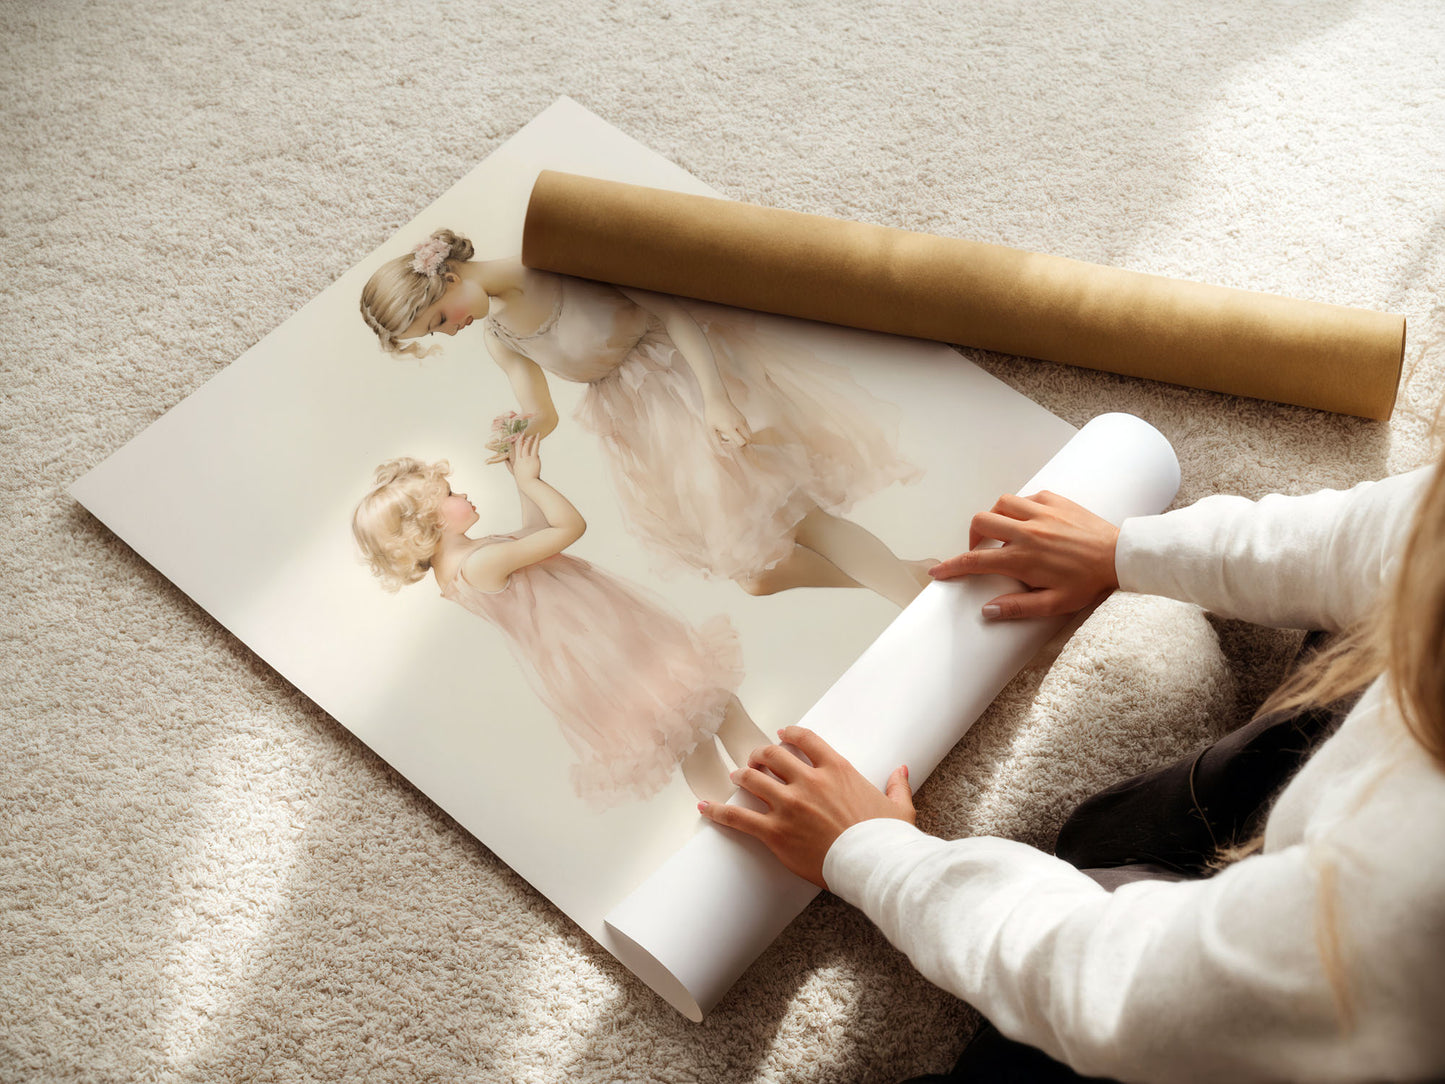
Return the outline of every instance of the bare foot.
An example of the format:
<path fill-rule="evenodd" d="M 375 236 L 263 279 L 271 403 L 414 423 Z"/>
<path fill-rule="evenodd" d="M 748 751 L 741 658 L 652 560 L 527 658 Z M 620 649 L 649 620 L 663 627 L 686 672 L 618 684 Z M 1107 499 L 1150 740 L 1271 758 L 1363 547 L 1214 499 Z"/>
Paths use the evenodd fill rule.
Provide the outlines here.
<path fill-rule="evenodd" d="M 939 563 L 937 559 L 919 559 L 921 560 L 905 561 L 904 563 L 910 574 L 923 587 L 934 581 L 927 571 Z"/>
<path fill-rule="evenodd" d="M 723 721 L 717 733 L 717 738 L 726 754 L 737 768 L 745 767 L 752 750 L 770 744 L 770 740 L 747 712 L 737 697 L 733 695 L 726 709 Z"/>
<path fill-rule="evenodd" d="M 682 769 L 685 780 L 695 796 L 703 800 L 718 802 L 726 802 L 736 788 L 730 778 L 729 770 L 724 761 L 717 742 L 709 737 L 682 761 Z"/>

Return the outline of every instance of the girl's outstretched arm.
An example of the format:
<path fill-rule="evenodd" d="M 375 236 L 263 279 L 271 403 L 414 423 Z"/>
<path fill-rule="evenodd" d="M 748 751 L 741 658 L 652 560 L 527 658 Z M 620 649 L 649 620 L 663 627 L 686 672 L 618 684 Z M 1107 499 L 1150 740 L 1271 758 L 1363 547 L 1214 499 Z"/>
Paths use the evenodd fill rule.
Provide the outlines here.
<path fill-rule="evenodd" d="M 712 348 L 695 319 L 672 298 L 665 295 L 628 288 L 619 288 L 623 294 L 662 321 L 672 341 L 697 378 L 703 396 L 705 422 L 723 442 L 740 447 L 750 442 L 752 434 L 746 419 L 732 402 L 723 385 Z"/>
<path fill-rule="evenodd" d="M 586 530 L 585 520 L 570 502 L 540 477 L 540 457 L 536 448 L 540 438 L 529 432 L 514 444 L 509 464 L 524 504 L 530 500 L 546 524 L 519 539 L 480 547 L 469 556 L 463 566 L 463 574 L 470 583 L 485 591 L 501 590 L 512 572 L 560 553 L 579 539 Z"/>
<path fill-rule="evenodd" d="M 548 523 L 546 517 L 533 499 L 519 491 L 520 502 L 523 522 L 522 526 L 524 530 L 532 530 L 547 527 Z"/>
<path fill-rule="evenodd" d="M 536 415 L 527 431 L 543 438 L 556 428 L 559 418 L 551 396 L 546 374 L 535 362 L 508 346 L 488 327 L 484 332 L 484 341 L 490 354 L 498 366 L 507 376 L 522 412 Z"/>

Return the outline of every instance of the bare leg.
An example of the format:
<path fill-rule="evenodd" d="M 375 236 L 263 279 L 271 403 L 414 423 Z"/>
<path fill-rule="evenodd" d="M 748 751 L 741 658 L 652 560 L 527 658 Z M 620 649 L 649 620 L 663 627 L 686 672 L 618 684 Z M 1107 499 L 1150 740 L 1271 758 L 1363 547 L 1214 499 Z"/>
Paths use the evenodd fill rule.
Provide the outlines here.
<path fill-rule="evenodd" d="M 749 595 L 766 596 L 790 589 L 807 587 L 830 588 L 859 588 L 860 584 L 820 554 L 804 546 L 795 545 L 792 554 L 773 567 L 755 575 L 740 578 L 736 581 Z M 915 580 L 923 587 L 932 581 L 927 570 L 939 562 L 936 558 L 903 561 Z"/>
<path fill-rule="evenodd" d="M 752 751 L 759 747 L 770 744 L 770 740 L 751 717 L 735 695 L 727 707 L 724 719 L 717 733 L 718 739 L 735 765 L 739 767 L 745 766 Z"/>
<path fill-rule="evenodd" d="M 927 571 L 939 563 L 939 558 L 922 558 L 924 559 L 908 560 L 904 562 L 913 578 L 923 587 L 934 581 Z"/>
<path fill-rule="evenodd" d="M 725 803 L 735 789 L 729 777 L 729 770 L 723 760 L 717 742 L 710 738 L 698 744 L 696 749 L 682 761 L 683 775 L 694 795 L 703 800 Z"/>
<path fill-rule="evenodd" d="M 863 527 L 815 508 L 800 522 L 795 537 L 797 543 L 817 552 L 861 585 L 874 591 L 901 607 L 905 606 L 924 588 L 914 568 L 897 558 L 882 541 Z"/>
<path fill-rule="evenodd" d="M 855 580 L 814 550 L 796 544 L 790 555 L 773 567 L 755 575 L 740 578 L 736 581 L 749 595 L 763 596 L 799 587 L 823 587 L 852 588 L 860 586 Z"/>

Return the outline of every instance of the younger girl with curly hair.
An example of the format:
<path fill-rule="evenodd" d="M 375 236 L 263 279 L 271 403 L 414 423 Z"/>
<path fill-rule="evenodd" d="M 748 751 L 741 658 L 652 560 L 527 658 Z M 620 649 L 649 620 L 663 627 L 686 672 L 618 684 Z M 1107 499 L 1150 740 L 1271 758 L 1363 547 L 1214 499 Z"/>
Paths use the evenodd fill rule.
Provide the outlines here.
<path fill-rule="evenodd" d="M 541 478 L 538 437 L 523 435 L 507 459 L 523 506 L 523 525 L 515 532 L 472 538 L 466 533 L 480 518 L 465 494 L 451 491 L 448 463 L 401 458 L 383 463 L 352 517 L 353 534 L 372 570 L 390 591 L 432 574 L 444 596 L 497 627 L 579 759 L 571 774 L 575 792 L 598 810 L 627 799 L 648 799 L 664 787 L 678 764 L 695 795 L 723 801 L 732 791 L 719 742 L 737 764 L 766 739 L 734 694 L 743 676 L 738 638 L 726 617 L 715 617 L 696 629 L 636 588 L 563 551 L 583 535 L 586 523 L 571 503 Z"/>

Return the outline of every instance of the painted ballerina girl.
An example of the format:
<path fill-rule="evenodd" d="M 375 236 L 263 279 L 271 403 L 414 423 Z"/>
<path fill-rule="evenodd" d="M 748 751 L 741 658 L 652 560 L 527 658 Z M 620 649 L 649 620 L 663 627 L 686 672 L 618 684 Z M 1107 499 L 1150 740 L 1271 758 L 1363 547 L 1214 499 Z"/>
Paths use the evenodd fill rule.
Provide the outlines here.
<path fill-rule="evenodd" d="M 754 595 L 804 586 L 865 586 L 903 607 L 927 584 L 929 561 L 903 562 L 874 534 L 843 516 L 856 502 L 896 482 L 913 480 L 919 472 L 900 457 L 878 417 L 888 410 L 841 370 L 774 336 L 764 336 L 741 315 L 654 294 L 528 269 L 516 259 L 473 260 L 472 243 L 448 230 L 439 230 L 413 251 L 378 268 L 362 291 L 361 314 L 387 351 L 426 356 L 418 338 L 436 334 L 453 335 L 481 319 L 488 352 L 507 376 L 523 411 L 536 416 L 532 432 L 545 437 L 559 421 L 546 374 L 589 385 L 575 417 L 600 438 L 611 467 L 629 529 L 652 548 L 709 577 L 728 577 Z"/>
<path fill-rule="evenodd" d="M 625 800 L 649 798 L 665 786 L 678 764 L 696 796 L 723 801 L 733 791 L 719 743 L 738 766 L 766 739 L 734 694 L 743 676 L 737 636 L 726 617 L 715 617 L 695 629 L 642 591 L 563 551 L 584 534 L 585 522 L 574 506 L 542 478 L 537 436 L 524 435 L 514 442 L 507 460 L 521 500 L 524 521 L 517 532 L 473 538 L 466 533 L 480 518 L 465 494 L 451 492 L 448 463 L 401 458 L 383 463 L 352 516 L 353 535 L 372 570 L 391 591 L 432 573 L 443 596 L 497 626 L 578 758 L 570 773 L 575 792 L 598 810 Z"/>

